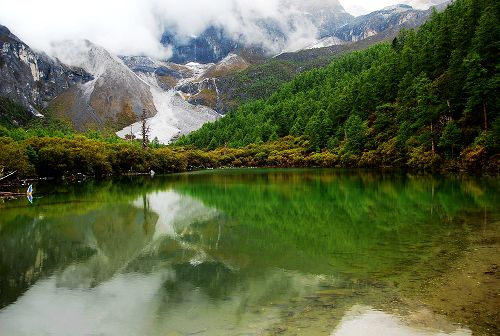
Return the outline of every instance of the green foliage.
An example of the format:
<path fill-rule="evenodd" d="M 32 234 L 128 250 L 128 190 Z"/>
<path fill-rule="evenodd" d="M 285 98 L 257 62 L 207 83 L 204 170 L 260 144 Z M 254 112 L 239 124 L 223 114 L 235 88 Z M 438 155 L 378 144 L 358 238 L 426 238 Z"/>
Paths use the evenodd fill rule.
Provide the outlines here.
<path fill-rule="evenodd" d="M 18 104 L 8 98 L 0 97 L 0 127 L 11 128 L 21 127 L 27 125 L 34 117 L 25 107 Z M 0 130 L 0 136 L 3 136 L 2 133 L 5 133 Z"/>
<path fill-rule="evenodd" d="M 344 55 L 336 59 L 327 67 L 304 72 L 282 87 L 267 100 L 257 100 L 245 104 L 218 121 L 206 125 L 200 130 L 180 139 L 178 144 L 212 149 L 225 145 L 232 147 L 245 147 L 257 140 L 267 141 L 288 135 L 305 136 L 310 140 L 310 150 L 316 152 L 327 149 L 339 155 L 340 165 L 379 165 L 406 166 L 420 169 L 434 168 L 444 162 L 440 159 L 455 160 L 466 157 L 462 168 L 470 167 L 469 159 L 477 156 L 461 155 L 466 151 L 470 151 L 475 140 L 483 131 L 487 131 L 482 159 L 488 160 L 498 153 L 496 130 L 492 131 L 497 122 L 500 105 L 498 90 L 500 86 L 500 27 L 499 23 L 500 3 L 492 0 L 456 0 L 443 13 L 434 13 L 433 18 L 418 30 L 402 31 L 392 44 L 380 44 L 363 51 Z"/>
<path fill-rule="evenodd" d="M 443 131 L 441 137 L 439 141 L 439 146 L 443 147 L 445 149 L 451 149 L 451 154 L 453 157 L 453 151 L 456 146 L 460 143 L 461 134 L 460 130 L 454 121 L 449 121 Z"/>
<path fill-rule="evenodd" d="M 368 131 L 366 124 L 359 116 L 355 115 L 351 115 L 345 124 L 346 144 L 346 149 L 353 154 L 357 154 L 363 150 L 365 144 Z"/>
<path fill-rule="evenodd" d="M 17 171 L 18 175 L 25 176 L 31 176 L 34 172 L 34 168 L 29 159 L 28 155 L 28 151 L 25 145 L 21 143 L 16 142 L 9 138 L 1 137 L 0 140 L 0 167 L 2 167 L 5 172 L 13 171 Z"/>

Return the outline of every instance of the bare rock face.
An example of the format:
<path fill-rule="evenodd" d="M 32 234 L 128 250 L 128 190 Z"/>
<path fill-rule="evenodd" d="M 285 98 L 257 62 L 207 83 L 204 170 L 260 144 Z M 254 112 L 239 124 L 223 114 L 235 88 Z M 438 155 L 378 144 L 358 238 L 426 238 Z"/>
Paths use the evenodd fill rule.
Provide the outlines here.
<path fill-rule="evenodd" d="M 306 1 L 298 0 L 283 0 L 283 4 L 289 6 L 294 6 L 300 10 L 299 15 L 305 16 L 318 30 L 318 37 L 320 38 L 331 35 L 334 30 L 352 21 L 353 17 L 347 13 L 338 0 L 310 0 Z"/>
<path fill-rule="evenodd" d="M 91 80 L 93 76 L 81 69 L 68 67 L 44 54 L 37 53 L 15 36 L 5 27 L 0 25 L 0 96 L 9 98 L 23 105 L 35 115 L 39 115 L 39 111 L 46 107 L 56 96 L 67 90 L 73 85 Z"/>
<path fill-rule="evenodd" d="M 431 11 L 417 10 L 408 5 L 394 5 L 356 18 L 341 28 L 335 30 L 333 36 L 344 42 L 357 42 L 386 31 L 395 28 L 399 30 L 403 28 L 411 28 L 418 27 L 430 17 Z"/>
<path fill-rule="evenodd" d="M 72 121 L 75 128 L 81 130 L 92 128 L 104 128 L 119 129 L 138 120 L 144 108 L 148 117 L 153 116 L 157 113 L 148 84 L 143 81 L 118 58 L 112 55 L 103 48 L 87 41 L 79 42 L 71 42 L 67 41 L 55 48 L 55 52 L 62 61 L 82 68 L 93 76 L 92 80 L 72 88 L 60 96 L 54 101 L 53 106 L 59 115 L 67 117 Z"/>

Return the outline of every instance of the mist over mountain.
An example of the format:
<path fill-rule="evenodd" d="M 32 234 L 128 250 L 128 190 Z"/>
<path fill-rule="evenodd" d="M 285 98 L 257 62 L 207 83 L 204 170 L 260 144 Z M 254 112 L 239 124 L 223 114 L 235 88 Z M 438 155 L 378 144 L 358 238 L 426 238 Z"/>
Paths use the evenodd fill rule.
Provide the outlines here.
<path fill-rule="evenodd" d="M 301 1 L 293 0 L 220 0 L 212 3 L 203 0 L 175 1 L 150 0 L 142 1 L 131 0 L 126 2 L 115 0 L 102 1 L 90 0 L 78 5 L 78 15 L 75 14 L 73 5 L 61 0 L 53 0 L 50 7 L 42 2 L 33 2 L 28 8 L 22 4 L 17 2 L 4 4 L 0 16 L 0 21 L 34 49 L 52 54 L 53 43 L 63 40 L 90 40 L 117 55 L 144 55 L 159 59 L 167 59 L 176 54 L 172 49 L 187 45 L 194 39 L 222 31 L 224 38 L 241 44 L 250 45 L 257 44 L 272 52 L 279 52 L 283 49 L 297 48 L 297 43 L 316 38 L 318 33 L 333 26 L 345 23 L 351 16 L 345 12 L 337 0 L 316 0 L 304 6 Z M 161 39 L 165 34 L 175 37 L 170 39 Z"/>
<path fill-rule="evenodd" d="M 242 7 L 235 6 L 228 17 L 220 18 L 216 15 L 207 28 L 197 34 L 195 29 L 187 33 L 177 26 L 166 30 L 161 40 L 164 45 L 172 48 L 172 62 L 183 63 L 194 61 L 202 63 L 217 62 L 221 60 L 230 53 L 250 46 L 261 48 L 263 54 L 274 55 L 284 51 L 291 51 L 298 50 L 310 44 L 318 38 L 329 35 L 337 28 L 349 22 L 353 18 L 344 9 L 337 0 L 316 0 L 305 3 L 297 0 L 282 0 L 278 1 L 270 1 L 269 12 L 263 11 L 259 12 Z"/>

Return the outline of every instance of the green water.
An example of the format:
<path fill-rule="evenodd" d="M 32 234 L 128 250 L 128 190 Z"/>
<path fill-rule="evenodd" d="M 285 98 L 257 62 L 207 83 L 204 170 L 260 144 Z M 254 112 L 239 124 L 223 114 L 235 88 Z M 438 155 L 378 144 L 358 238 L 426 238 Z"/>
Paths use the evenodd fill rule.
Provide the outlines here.
<path fill-rule="evenodd" d="M 359 171 L 320 170 L 225 170 L 155 177 L 139 177 L 77 183 L 47 182 L 36 184 L 33 205 L 23 198 L 0 204 L 0 335 L 344 335 L 375 334 L 398 335 L 475 335 L 475 325 L 458 324 L 453 316 L 439 317 L 412 293 L 434 277 L 442 275 L 471 247 L 471 237 L 485 227 L 496 227 L 499 223 L 499 181 L 493 178 L 413 176 L 406 174 Z M 428 311 L 425 324 L 407 321 L 415 312 Z"/>

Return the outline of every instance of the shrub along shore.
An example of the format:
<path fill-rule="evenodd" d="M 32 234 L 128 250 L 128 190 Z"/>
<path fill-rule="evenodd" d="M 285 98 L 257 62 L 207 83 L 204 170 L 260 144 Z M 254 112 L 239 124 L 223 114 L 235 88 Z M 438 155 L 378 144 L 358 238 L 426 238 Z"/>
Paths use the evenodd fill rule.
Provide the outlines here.
<path fill-rule="evenodd" d="M 426 171 L 461 171 L 498 173 L 500 155 L 489 156 L 486 150 L 479 143 L 465 150 L 456 158 L 443 158 L 437 155 L 430 156 L 425 152 L 413 151 L 414 155 L 397 164 L 391 164 L 383 153 L 364 152 L 358 155 L 326 150 L 317 153 L 311 150 L 310 141 L 306 138 L 289 136 L 270 142 L 250 145 L 240 148 L 231 148 L 223 147 L 212 150 L 203 150 L 192 147 L 150 145 L 145 151 L 140 143 L 121 140 L 114 137 L 97 139 L 75 134 L 62 136 L 33 136 L 18 140 L 7 136 L 0 137 L 0 167 L 4 172 L 17 171 L 16 176 L 21 178 L 38 177 L 67 177 L 79 174 L 96 177 L 130 174 L 146 173 L 153 169 L 156 173 L 181 172 L 191 170 L 230 167 L 342 167 L 351 168 L 358 167 L 369 168 L 390 167 Z"/>

